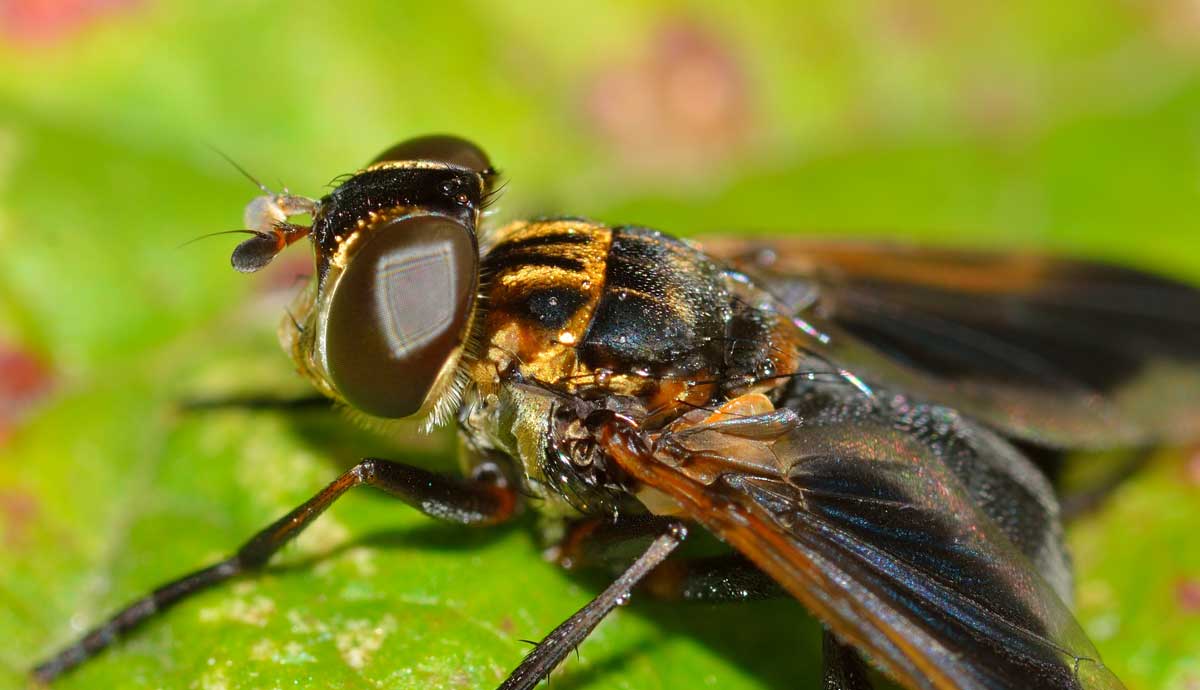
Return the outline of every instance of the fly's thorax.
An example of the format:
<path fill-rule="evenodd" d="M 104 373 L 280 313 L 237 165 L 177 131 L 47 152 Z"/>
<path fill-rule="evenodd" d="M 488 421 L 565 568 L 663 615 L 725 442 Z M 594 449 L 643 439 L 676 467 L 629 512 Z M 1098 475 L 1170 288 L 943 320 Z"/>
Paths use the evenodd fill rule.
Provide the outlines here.
<path fill-rule="evenodd" d="M 799 364 L 799 333 L 780 304 L 741 275 L 728 270 L 688 242 L 643 227 L 609 227 L 577 218 L 515 223 L 501 230 L 481 261 L 481 310 L 472 335 L 476 354 L 466 365 L 473 383 L 484 393 L 494 393 L 510 377 L 589 400 L 615 396 L 637 397 L 658 423 L 665 423 L 682 411 L 756 390 L 776 389 Z"/>
<path fill-rule="evenodd" d="M 471 339 L 475 344 L 463 367 L 471 379 L 459 419 L 469 446 L 514 457 L 528 482 L 527 490 L 545 499 L 550 511 L 601 512 L 618 507 L 628 498 L 581 424 L 589 409 L 613 409 L 649 428 L 661 428 L 685 412 L 757 391 L 775 394 L 802 360 L 797 328 L 776 301 L 745 278 L 727 270 L 687 242 L 643 228 L 613 228 L 575 218 L 515 223 L 501 230 L 482 258 L 480 305 Z"/>
<path fill-rule="evenodd" d="M 493 392 L 506 372 L 519 370 L 524 380 L 569 383 L 580 371 L 577 345 L 585 338 L 604 285 L 606 263 L 613 235 L 608 227 L 579 219 L 560 220 L 512 223 L 498 231 L 493 245 L 481 260 L 481 302 L 484 312 L 476 325 L 480 357 L 471 370 L 473 378 L 485 391 Z"/>

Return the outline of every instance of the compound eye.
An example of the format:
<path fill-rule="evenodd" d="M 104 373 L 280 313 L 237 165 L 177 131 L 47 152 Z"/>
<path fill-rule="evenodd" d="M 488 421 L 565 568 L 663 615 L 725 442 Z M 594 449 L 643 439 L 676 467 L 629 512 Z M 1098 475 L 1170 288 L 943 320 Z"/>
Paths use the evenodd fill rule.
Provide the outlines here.
<path fill-rule="evenodd" d="M 406 216 L 381 224 L 354 255 L 334 288 L 326 325 L 326 364 L 332 383 L 347 403 L 371 415 L 389 418 L 407 417 L 419 411 L 431 392 L 445 363 L 454 355 L 464 336 L 474 295 L 478 256 L 470 231 L 462 225 L 439 215 Z"/>
<path fill-rule="evenodd" d="M 372 163 L 396 161 L 424 160 L 433 161 L 464 168 L 481 174 L 491 170 L 490 160 L 484 151 L 472 142 L 450 135 L 431 135 L 404 141 L 390 148 L 378 156 Z"/>

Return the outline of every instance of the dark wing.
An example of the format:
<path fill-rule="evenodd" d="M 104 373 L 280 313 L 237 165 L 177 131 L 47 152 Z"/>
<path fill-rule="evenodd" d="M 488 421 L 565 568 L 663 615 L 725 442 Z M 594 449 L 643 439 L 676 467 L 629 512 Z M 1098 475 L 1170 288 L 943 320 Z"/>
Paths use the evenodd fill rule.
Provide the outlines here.
<path fill-rule="evenodd" d="M 954 407 L 1014 437 L 1051 446 L 1096 448 L 1192 441 L 1200 437 L 1200 290 L 1166 279 L 1110 265 L 1026 255 L 923 249 L 901 246 L 805 241 L 764 242 L 715 240 L 703 243 L 706 251 L 746 273 L 831 339 L 830 357 L 857 375 Z"/>
<path fill-rule="evenodd" d="M 1004 439 L 943 407 L 919 405 L 889 394 L 887 407 L 861 398 L 847 400 L 844 387 L 837 394 L 813 390 L 776 413 L 672 429 L 642 442 L 600 434 L 607 454 L 637 481 L 677 501 L 681 515 L 698 522 L 752 560 L 820 618 L 840 638 L 909 690 L 1109 690 L 1124 687 L 1105 667 L 1065 604 L 1071 585 L 1060 536 L 1057 508 L 1046 480 Z"/>

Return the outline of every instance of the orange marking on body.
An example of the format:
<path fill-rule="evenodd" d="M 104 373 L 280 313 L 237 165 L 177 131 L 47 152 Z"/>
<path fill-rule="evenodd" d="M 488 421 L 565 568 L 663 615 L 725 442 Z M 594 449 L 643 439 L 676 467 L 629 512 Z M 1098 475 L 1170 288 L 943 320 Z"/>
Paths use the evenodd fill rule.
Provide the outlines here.
<path fill-rule="evenodd" d="M 750 417 L 769 413 L 775 410 L 774 405 L 768 397 L 761 393 L 748 393 L 728 401 L 719 407 L 715 413 L 702 420 L 699 424 L 709 424 L 726 420 L 732 418 Z"/>

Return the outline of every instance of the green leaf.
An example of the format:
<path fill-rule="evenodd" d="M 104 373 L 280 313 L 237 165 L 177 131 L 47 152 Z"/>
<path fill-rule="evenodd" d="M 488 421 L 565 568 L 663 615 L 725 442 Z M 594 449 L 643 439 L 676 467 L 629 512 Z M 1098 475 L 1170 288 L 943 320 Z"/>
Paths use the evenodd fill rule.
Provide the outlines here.
<path fill-rule="evenodd" d="M 750 12 L 728 3 L 307 3 L 225 2 L 136 4 L 50 43 L 0 42 L 0 342 L 38 356 L 52 372 L 50 392 L 10 421 L 1 401 L 0 458 L 0 678 L 0 687 L 21 687 L 28 666 L 146 589 L 224 555 L 369 452 L 453 472 L 453 438 L 365 432 L 332 413 L 180 412 L 179 401 L 198 396 L 305 390 L 272 337 L 289 288 L 287 276 L 245 278 L 229 270 L 230 237 L 177 246 L 208 232 L 236 227 L 254 189 L 209 148 L 215 145 L 267 182 L 313 195 L 399 138 L 430 131 L 457 131 L 483 143 L 509 178 L 499 218 L 558 211 L 649 225 L 677 233 L 795 231 L 886 235 L 960 244 L 1036 247 L 1106 257 L 1200 280 L 1200 161 L 1195 147 L 1200 81 L 1189 50 L 1154 11 L 1081 2 L 1013 3 L 988 11 L 949 3 L 764 3 Z M 605 586 L 604 574 L 566 573 L 544 560 L 533 517 L 494 531 L 437 526 L 379 494 L 364 491 L 342 499 L 264 574 L 213 589 L 169 611 L 55 686 L 64 688 L 491 687 L 521 660 L 527 639 L 539 639 Z M 1200 585 L 1198 483 L 1179 454 L 1164 453 L 1100 512 L 1073 528 L 1080 619 L 1129 689 L 1185 689 L 1200 681 L 1200 616 L 1186 594 Z M 555 688 L 818 688 L 820 628 L 793 601 L 721 606 L 670 605 L 637 599 L 611 616 L 552 679 Z M 647 164 L 593 108 L 614 73 L 637 74 L 671 30 L 712 42 L 712 56 L 738 73 L 741 120 L 730 120 L 732 143 L 693 159 L 666 148 Z"/>

